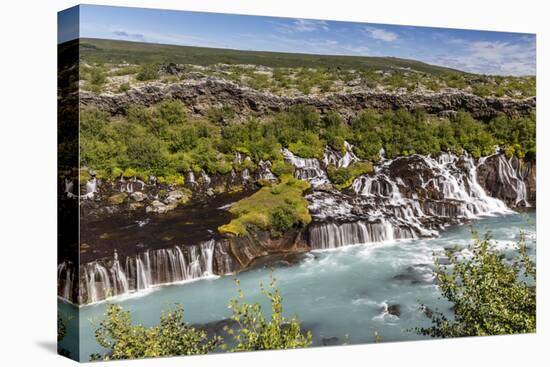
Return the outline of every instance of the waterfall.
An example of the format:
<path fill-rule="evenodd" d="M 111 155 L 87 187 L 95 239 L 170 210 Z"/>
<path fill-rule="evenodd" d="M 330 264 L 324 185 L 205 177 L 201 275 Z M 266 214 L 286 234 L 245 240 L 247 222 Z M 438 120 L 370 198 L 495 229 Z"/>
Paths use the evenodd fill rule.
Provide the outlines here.
<path fill-rule="evenodd" d="M 318 160 L 314 158 L 301 158 L 295 155 L 286 148 L 283 151 L 283 155 L 285 160 L 296 168 L 295 173 L 296 178 L 309 181 L 313 186 L 317 186 L 329 182 L 326 172 L 322 169 Z"/>
<path fill-rule="evenodd" d="M 340 153 L 333 150 L 328 147 L 325 148 L 325 152 L 323 162 L 326 166 L 333 165 L 339 168 L 343 167 L 343 168 L 347 167 L 351 164 L 359 161 L 360 160 L 353 152 L 353 146 L 346 141 L 344 141 L 344 145 L 346 150 L 345 154 Z"/>
<path fill-rule="evenodd" d="M 328 192 L 315 191 L 306 197 L 309 202 L 309 210 L 316 224 L 309 228 L 309 239 L 311 247 L 319 249 L 334 248 L 352 244 L 388 241 L 395 239 L 438 236 L 440 230 L 450 224 L 459 223 L 482 216 L 512 213 L 503 201 L 488 195 L 477 180 L 477 168 L 484 160 L 477 163 L 471 156 L 458 156 L 444 153 L 436 157 L 416 155 L 389 160 L 385 160 L 376 166 L 374 173 L 360 176 L 355 179 L 349 189 L 342 191 L 332 190 Z M 499 168 L 500 184 L 514 187 L 516 191 L 516 203 L 522 202 L 526 196 L 525 183 L 511 162 L 500 155 Z M 329 162 L 335 158 L 327 155 L 325 159 Z"/>
<path fill-rule="evenodd" d="M 114 290 L 114 294 L 123 294 L 129 292 L 129 284 L 126 275 L 122 269 L 119 262 L 118 257 L 116 250 L 115 249 L 113 264 L 111 268 L 111 275 L 113 280 Z"/>
<path fill-rule="evenodd" d="M 217 244 L 215 240 L 210 240 L 195 246 L 177 246 L 173 248 L 149 250 L 134 256 L 127 256 L 124 270 L 121 265 L 116 250 L 112 260 L 96 261 L 89 263 L 82 267 L 81 299 L 83 303 L 94 303 L 112 297 L 149 289 L 157 286 L 208 277 L 214 275 L 214 254 Z M 60 295 L 68 299 L 65 293 L 70 294 L 70 284 L 68 293 L 59 289 Z M 58 272 L 58 279 L 64 273 L 61 263 Z M 225 260 L 227 266 L 229 260 Z M 225 257 L 230 256 L 224 253 Z"/>
<path fill-rule="evenodd" d="M 187 175 L 187 181 L 189 184 L 194 185 L 197 183 L 195 177 L 194 172 L 191 170 L 190 170 Z"/>
<path fill-rule="evenodd" d="M 63 261 L 62 263 L 58 264 L 57 272 L 58 282 L 58 295 L 67 300 L 72 300 L 73 279 L 74 281 L 73 273 L 73 267 L 71 263 L 67 261 Z"/>
<path fill-rule="evenodd" d="M 73 189 L 74 191 L 74 184 L 72 180 L 70 179 L 65 178 L 64 183 L 64 193 L 66 193 L 69 197 L 74 196 Z"/>
<path fill-rule="evenodd" d="M 444 199 L 457 207 L 456 215 L 469 219 L 482 215 L 505 214 L 511 212 L 501 200 L 488 196 L 477 180 L 477 166 L 471 157 L 459 157 L 445 153 L 436 158 L 418 155 L 413 158 L 405 169 L 399 163 L 399 170 L 393 168 L 392 163 L 397 161 L 390 162 L 375 174 L 358 178 L 352 183 L 352 188 L 357 195 L 381 199 L 382 204 L 405 207 L 413 207 L 414 216 L 419 217 L 425 216 L 420 207 L 414 205 L 418 200 L 418 192 L 428 199 L 436 193 L 439 197 L 432 199 L 437 200 Z M 416 191 L 414 195 L 404 196 L 402 192 L 411 192 L 411 188 L 404 184 L 404 178 L 397 175 L 404 174 L 409 180 L 417 178 L 420 185 L 413 187 Z M 391 174 L 394 178 L 390 178 Z"/>
<path fill-rule="evenodd" d="M 111 279 L 109 275 L 109 271 L 101 264 L 97 262 L 93 262 L 85 265 L 83 268 L 85 273 L 85 286 L 88 291 L 88 302 L 96 302 L 114 295 L 114 290 L 111 286 Z"/>
<path fill-rule="evenodd" d="M 527 200 L 527 190 L 526 185 L 524 181 L 524 177 L 521 177 L 519 169 L 515 169 L 512 164 L 513 157 L 508 159 L 503 155 L 499 155 L 498 160 L 498 174 L 500 179 L 514 191 L 516 195 L 515 202 L 515 206 L 523 205 L 527 207 L 531 207 Z"/>
<path fill-rule="evenodd" d="M 415 234 L 409 229 L 394 226 L 388 222 L 383 220 L 378 222 L 372 223 L 361 221 L 340 224 L 336 223 L 326 223 L 314 225 L 309 229 L 309 243 L 312 249 L 333 249 L 349 245 L 362 244 L 391 241 L 398 239 L 416 238 Z"/>
<path fill-rule="evenodd" d="M 273 181 L 277 179 L 275 175 L 272 173 L 271 169 L 272 165 L 270 161 L 269 160 L 265 161 L 264 160 L 260 160 L 258 164 L 260 168 L 259 173 L 259 179 L 270 180 L 268 181 Z"/>
<path fill-rule="evenodd" d="M 204 170 L 201 170 L 201 177 L 204 182 L 207 186 L 210 185 L 211 181 L 211 179 L 206 173 Z"/>
<path fill-rule="evenodd" d="M 235 155 L 234 163 L 239 164 L 241 164 L 243 160 L 242 155 L 240 152 L 236 152 Z"/>
<path fill-rule="evenodd" d="M 122 192 L 133 193 L 136 189 L 139 190 L 143 190 L 145 186 L 145 182 L 144 182 L 140 180 L 136 177 L 135 176 L 129 179 L 130 180 L 125 180 L 122 174 L 119 180 L 120 184 L 120 191 Z M 137 187 L 139 184 L 139 188 Z"/>
<path fill-rule="evenodd" d="M 94 177 L 92 178 L 86 182 L 86 193 L 84 197 L 87 198 L 92 199 L 97 191 L 97 179 Z"/>
<path fill-rule="evenodd" d="M 382 148 L 384 147 L 380 148 L 379 153 L 378 153 L 380 161 L 384 161 L 386 158 L 386 153 L 384 148 Z"/>

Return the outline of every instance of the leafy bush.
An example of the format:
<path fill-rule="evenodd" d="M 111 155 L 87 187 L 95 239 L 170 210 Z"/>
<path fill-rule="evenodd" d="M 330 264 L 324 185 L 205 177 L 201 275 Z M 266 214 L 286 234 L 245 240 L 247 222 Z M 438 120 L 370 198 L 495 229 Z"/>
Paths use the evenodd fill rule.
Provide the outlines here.
<path fill-rule="evenodd" d="M 269 289 L 265 289 L 260 283 L 261 291 L 271 303 L 271 315 L 267 316 L 259 303 L 246 304 L 244 293 L 240 287 L 240 282 L 236 279 L 238 298 L 230 300 L 229 307 L 232 313 L 231 320 L 235 322 L 235 327 L 223 327 L 232 340 L 229 344 L 217 335 L 209 337 L 206 331 L 195 328 L 185 321 L 183 308 L 180 304 L 162 313 L 159 325 L 148 327 L 132 323 L 130 311 L 124 311 L 120 305 L 108 304 L 104 318 L 100 322 L 95 333 L 96 342 L 107 351 L 102 354 L 95 353 L 90 356 L 92 361 L 105 360 L 118 360 L 170 356 L 206 354 L 219 349 L 231 352 L 309 347 L 312 343 L 312 333 L 302 331 L 299 318 L 295 316 L 288 318 L 283 315 L 283 299 L 276 285 L 276 279 L 271 277 Z"/>
<path fill-rule="evenodd" d="M 278 160 L 274 162 L 273 162 L 271 170 L 274 174 L 278 176 L 287 175 L 294 175 L 295 169 L 293 165 L 286 162 L 282 160 Z"/>
<path fill-rule="evenodd" d="M 187 111 L 185 106 L 182 102 L 173 100 L 169 100 L 160 103 L 157 108 L 161 119 L 165 120 L 169 125 L 180 123 L 185 123 L 187 120 Z"/>
<path fill-rule="evenodd" d="M 126 82 L 126 83 L 121 83 L 118 89 L 118 93 L 122 93 L 127 92 L 130 88 L 130 84 Z"/>
<path fill-rule="evenodd" d="M 148 63 L 150 64 L 145 64 L 141 65 L 139 70 L 136 76 L 136 79 L 140 81 L 145 81 L 157 79 L 159 75 L 159 65 L 155 63 Z"/>
<path fill-rule="evenodd" d="M 109 304 L 105 317 L 100 323 L 96 333 L 96 341 L 103 348 L 109 351 L 103 355 L 97 354 L 91 355 L 91 360 L 116 360 L 144 358 L 166 356 L 205 354 L 213 350 L 222 342 L 219 337 L 209 338 L 205 331 L 195 329 L 184 320 L 184 308 L 178 305 L 173 309 L 162 313 L 159 326 L 147 327 L 140 325 L 132 325 L 130 311 L 124 311 L 120 305 Z"/>
<path fill-rule="evenodd" d="M 344 141 L 354 144 L 354 153 L 363 159 L 375 162 L 379 159 L 379 151 L 383 148 L 388 158 L 418 154 L 436 154 L 445 151 L 461 154 L 465 151 L 476 157 L 494 154 L 496 144 L 511 155 L 532 160 L 536 159 L 536 115 L 512 118 L 502 114 L 488 122 L 477 121 L 467 113 L 459 113 L 451 118 L 440 118 L 426 115 L 423 111 L 408 112 L 404 110 L 379 112 L 366 109 L 346 123 L 338 113 L 329 112 L 322 118 L 314 108 L 300 105 L 291 107 L 288 111 L 277 113 L 262 120 L 251 118 L 243 122 L 219 123 L 222 118 L 227 122 L 232 114 L 229 110 L 211 110 L 208 118 L 189 118 L 184 105 L 178 101 L 167 101 L 152 107 L 130 105 L 125 116 L 113 117 L 94 108 L 81 109 L 80 122 L 80 151 L 81 165 L 97 171 L 105 177 L 117 177 L 111 173 L 131 168 L 143 175 L 165 176 L 183 174 L 191 169 L 198 173 L 203 170 L 211 174 L 226 174 L 233 170 L 254 169 L 261 160 L 273 162 L 272 170 L 277 176 L 293 174 L 294 168 L 284 162 L 281 151 L 284 146 L 300 157 L 322 159 L 326 145 L 341 152 L 345 151 Z M 333 182 L 342 185 L 355 175 L 351 172 L 332 170 Z M 236 151 L 246 155 L 252 160 L 245 165 L 233 163 Z"/>
<path fill-rule="evenodd" d="M 270 222 L 273 228 L 275 234 L 281 234 L 290 229 L 293 225 L 295 221 L 294 214 L 292 210 L 287 206 L 280 206 L 282 207 L 277 207 L 273 209 L 270 213 Z"/>
<path fill-rule="evenodd" d="M 272 276 L 269 289 L 265 289 L 262 284 L 260 285 L 262 293 L 271 302 L 271 316 L 269 320 L 265 315 L 259 303 L 248 304 L 244 302 L 245 296 L 237 279 L 238 293 L 239 297 L 230 301 L 229 307 L 232 312 L 232 320 L 236 322 L 237 326 L 236 330 L 226 328 L 226 331 L 233 337 L 235 344 L 233 348 L 226 347 L 230 352 L 298 348 L 309 347 L 312 343 L 312 335 L 310 331 L 306 332 L 302 331 L 299 318 L 296 315 L 289 319 L 283 315 L 282 297 L 279 290 L 276 287 L 276 280 Z"/>
<path fill-rule="evenodd" d="M 527 248 L 522 238 L 518 244 L 518 253 L 512 262 L 507 261 L 503 254 L 498 253 L 488 236 L 479 240 L 474 233 L 474 242 L 467 248 L 472 254 L 472 258 L 460 259 L 456 252 L 447 251 L 447 255 L 450 260 L 450 267 L 437 264 L 436 275 L 442 296 L 453 304 L 454 318 L 450 319 L 436 310 L 431 316 L 432 326 L 415 329 L 419 334 L 442 338 L 453 337 L 523 333 L 531 333 L 536 331 L 536 265 L 527 255 Z M 420 309 L 426 309 L 423 304 Z"/>
<path fill-rule="evenodd" d="M 373 167 L 372 163 L 368 162 L 356 162 L 347 167 L 342 167 L 338 168 L 332 164 L 327 167 L 327 173 L 331 181 L 335 184 L 338 189 L 343 189 L 349 187 L 358 176 L 365 174 L 372 173 L 373 171 Z"/>

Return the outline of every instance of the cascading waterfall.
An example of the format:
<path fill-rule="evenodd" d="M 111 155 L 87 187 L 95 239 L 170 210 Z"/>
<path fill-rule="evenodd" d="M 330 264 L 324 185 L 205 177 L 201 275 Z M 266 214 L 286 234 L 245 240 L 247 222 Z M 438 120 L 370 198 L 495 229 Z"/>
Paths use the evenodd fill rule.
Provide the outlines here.
<path fill-rule="evenodd" d="M 196 181 L 194 172 L 191 169 L 187 174 L 187 182 L 192 185 L 195 185 L 197 183 Z"/>
<path fill-rule="evenodd" d="M 67 261 L 63 261 L 63 262 L 59 264 L 57 269 L 58 273 L 57 275 L 58 281 L 58 294 L 63 298 L 67 300 L 72 299 L 72 293 L 74 278 L 74 273 L 73 268 L 71 263 Z"/>
<path fill-rule="evenodd" d="M 344 145 L 346 150 L 345 154 L 338 152 L 334 151 L 328 147 L 325 148 L 325 152 L 323 160 L 324 166 L 333 165 L 339 168 L 343 167 L 343 168 L 347 167 L 353 163 L 357 162 L 360 160 L 353 152 L 353 146 L 346 141 L 344 141 Z"/>
<path fill-rule="evenodd" d="M 416 237 L 413 231 L 407 228 L 402 228 L 394 226 L 389 222 L 382 220 L 375 223 L 371 223 L 360 221 L 339 224 L 335 223 L 325 223 L 312 226 L 309 231 L 309 242 L 312 249 L 321 250 L 332 249 L 350 245 L 362 244 L 391 241 L 398 239 L 407 239 Z"/>
<path fill-rule="evenodd" d="M 211 179 L 206 173 L 203 169 L 201 172 L 201 177 L 203 181 L 207 186 L 210 185 L 211 181 Z"/>
<path fill-rule="evenodd" d="M 119 180 L 120 184 L 120 191 L 123 192 L 132 193 L 137 190 L 143 190 L 145 186 L 145 182 L 141 181 L 137 177 L 133 177 L 127 180 L 126 181 L 122 175 L 121 176 Z"/>
<path fill-rule="evenodd" d="M 285 160 L 296 168 L 295 173 L 296 178 L 309 181 L 313 186 L 317 186 L 329 182 L 326 172 L 322 169 L 318 160 L 314 158 L 303 158 L 296 156 L 286 148 L 283 151 L 283 155 Z"/>
<path fill-rule="evenodd" d="M 273 174 L 271 170 L 272 164 L 269 160 L 265 161 L 264 160 L 260 160 L 258 164 L 260 168 L 259 173 L 259 179 L 270 180 L 268 181 L 273 181 L 277 180 L 277 177 Z"/>
<path fill-rule="evenodd" d="M 333 192 L 329 194 L 319 192 L 308 195 L 310 210 L 316 223 L 309 228 L 309 245 L 315 249 L 328 249 L 348 245 L 420 237 L 437 236 L 440 228 L 449 224 L 488 215 L 507 214 L 512 212 L 503 201 L 489 196 L 477 181 L 477 169 L 482 160 L 477 165 L 473 158 L 468 156 L 457 156 L 445 153 L 435 157 L 418 155 L 390 160 L 385 160 L 378 166 L 373 174 L 361 176 L 355 179 L 349 190 L 339 194 Z M 522 202 L 526 196 L 525 185 L 510 162 L 501 156 L 498 161 L 502 184 L 514 186 L 517 194 L 516 204 Z M 334 158 L 328 157 L 327 161 L 332 162 Z"/>
<path fill-rule="evenodd" d="M 177 246 L 173 248 L 153 250 L 149 250 L 132 257 L 127 257 L 124 270 L 121 265 L 116 250 L 112 260 L 91 262 L 82 267 L 82 277 L 83 283 L 80 290 L 82 303 L 94 303 L 112 297 L 149 289 L 156 286 L 214 276 L 214 251 L 216 247 L 216 240 L 211 240 L 195 246 Z M 70 290 L 62 296 L 70 300 Z M 61 274 L 62 269 L 58 269 L 58 275 Z"/>
<path fill-rule="evenodd" d="M 526 185 L 524 181 L 524 177 L 520 177 L 521 174 L 519 169 L 515 169 L 512 164 L 513 157 L 508 159 L 503 155 L 498 156 L 498 173 L 500 178 L 505 184 L 510 186 L 516 195 L 515 202 L 516 206 L 520 205 L 524 205 L 526 207 L 531 207 L 527 199 L 527 190 Z"/>
<path fill-rule="evenodd" d="M 85 198 L 87 198 L 92 199 L 97 191 L 97 179 L 94 177 L 92 178 L 86 182 L 86 191 Z"/>
<path fill-rule="evenodd" d="M 515 205 L 527 205 L 526 170 L 522 171 L 519 162 L 499 154 L 476 161 L 471 157 L 443 153 L 436 157 L 416 155 L 389 160 L 384 158 L 384 151 L 380 151 L 381 161 L 375 166 L 375 172 L 357 177 L 349 188 L 339 191 L 327 185 L 320 189 L 319 185 L 330 182 L 325 170 L 328 165 L 347 167 L 360 159 L 353 153 L 353 146 L 345 142 L 346 153 L 332 151 L 327 146 L 323 160 L 297 157 L 287 149 L 283 150 L 284 159 L 296 168 L 295 175 L 298 179 L 308 180 L 314 188 L 306 197 L 313 220 L 306 235 L 310 247 L 315 250 L 335 249 L 343 246 L 436 236 L 444 226 L 487 215 L 506 214 L 511 212 L 504 202 L 487 194 L 477 179 L 478 168 L 486 163 L 495 171 L 498 184 L 509 188 L 504 195 L 515 200 Z M 149 289 L 156 286 L 202 278 L 214 275 L 231 273 L 235 268 L 234 258 L 228 252 L 226 242 L 210 240 L 195 246 L 177 246 L 173 248 L 149 250 L 126 258 L 121 262 L 116 250 L 112 259 L 101 259 L 80 267 L 79 303 L 93 303 L 112 297 Z M 68 300 L 75 301 L 73 286 L 79 274 L 68 263 L 58 265 L 58 294 Z M 254 177 L 275 180 L 269 161 L 260 161 Z M 135 178 L 126 181 L 121 177 L 121 191 L 134 191 L 134 185 L 145 184 Z M 86 195 L 98 192 L 95 178 L 86 184 Z M 234 160 L 239 164 L 250 158 L 238 153 Z M 245 179 L 251 178 L 250 172 L 244 168 L 239 174 Z M 190 171 L 186 182 L 195 183 L 195 175 Z M 203 170 L 201 180 L 209 184 L 211 180 Z M 231 174 L 235 179 L 237 172 L 232 170 Z M 71 191 L 66 183 L 66 192 Z"/>

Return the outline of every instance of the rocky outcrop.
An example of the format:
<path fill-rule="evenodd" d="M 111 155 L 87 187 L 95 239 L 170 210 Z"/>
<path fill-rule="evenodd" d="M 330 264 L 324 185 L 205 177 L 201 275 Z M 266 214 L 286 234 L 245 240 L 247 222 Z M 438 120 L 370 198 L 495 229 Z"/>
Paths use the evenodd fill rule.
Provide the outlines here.
<path fill-rule="evenodd" d="M 482 160 L 477 171 L 477 179 L 480 184 L 490 196 L 498 198 L 506 202 L 509 207 L 527 207 L 536 205 L 536 162 L 519 159 L 515 156 L 508 158 L 503 154 L 497 154 Z"/>
<path fill-rule="evenodd" d="M 337 111 L 346 116 L 351 116 L 366 108 L 382 110 L 403 108 L 409 110 L 423 108 L 428 114 L 449 115 L 462 110 L 470 112 L 477 119 L 489 119 L 501 112 L 511 116 L 521 116 L 529 114 L 536 106 L 536 97 L 520 100 L 505 98 L 485 98 L 463 92 L 419 93 L 404 93 L 380 91 L 365 88 L 352 93 L 339 93 L 323 96 L 305 96 L 293 97 L 279 96 L 240 86 L 232 82 L 210 77 L 206 77 L 194 80 L 187 80 L 179 83 L 169 84 L 154 82 L 141 87 L 134 88 L 124 93 L 112 95 L 97 95 L 91 92 L 83 91 L 80 96 L 81 106 L 94 106 L 113 115 L 124 114 L 129 105 L 138 104 L 149 106 L 168 99 L 180 100 L 187 105 L 192 113 L 203 116 L 211 107 L 231 106 L 240 116 L 263 115 L 284 110 L 293 105 L 303 104 L 313 106 L 321 112 Z"/>
<path fill-rule="evenodd" d="M 247 268 L 257 259 L 271 254 L 277 254 L 291 252 L 293 253 L 307 251 L 310 249 L 303 239 L 302 230 L 298 229 L 294 229 L 286 232 L 282 237 L 273 238 L 268 231 L 255 231 L 246 236 L 238 237 L 232 236 L 227 239 L 229 246 L 231 255 L 238 261 L 238 268 L 231 272 L 240 271 Z"/>

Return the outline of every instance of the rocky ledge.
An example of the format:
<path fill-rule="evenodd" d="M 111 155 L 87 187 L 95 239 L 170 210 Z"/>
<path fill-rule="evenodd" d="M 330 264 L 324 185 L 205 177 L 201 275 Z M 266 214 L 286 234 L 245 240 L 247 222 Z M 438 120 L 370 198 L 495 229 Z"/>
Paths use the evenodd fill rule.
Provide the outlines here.
<path fill-rule="evenodd" d="M 321 112 L 337 111 L 346 116 L 351 116 L 363 109 L 370 108 L 381 110 L 405 108 L 410 111 L 422 107 L 427 113 L 446 116 L 462 111 L 470 112 L 477 119 L 491 119 L 501 112 L 511 116 L 526 116 L 536 107 L 536 97 L 519 100 L 508 98 L 481 97 L 460 91 L 433 93 L 406 93 L 379 91 L 362 87 L 351 93 L 337 93 L 325 96 L 309 96 L 292 97 L 280 96 L 240 86 L 232 82 L 210 77 L 205 77 L 197 80 L 193 79 L 171 84 L 152 82 L 144 86 L 134 88 L 124 93 L 98 95 L 83 90 L 80 95 L 81 106 L 94 106 L 113 115 L 124 114 L 129 105 L 134 104 L 150 106 L 169 99 L 179 100 L 189 106 L 191 112 L 197 115 L 203 115 L 212 107 L 230 106 L 241 116 L 263 115 L 284 110 L 291 106 L 301 104 L 313 106 Z"/>

